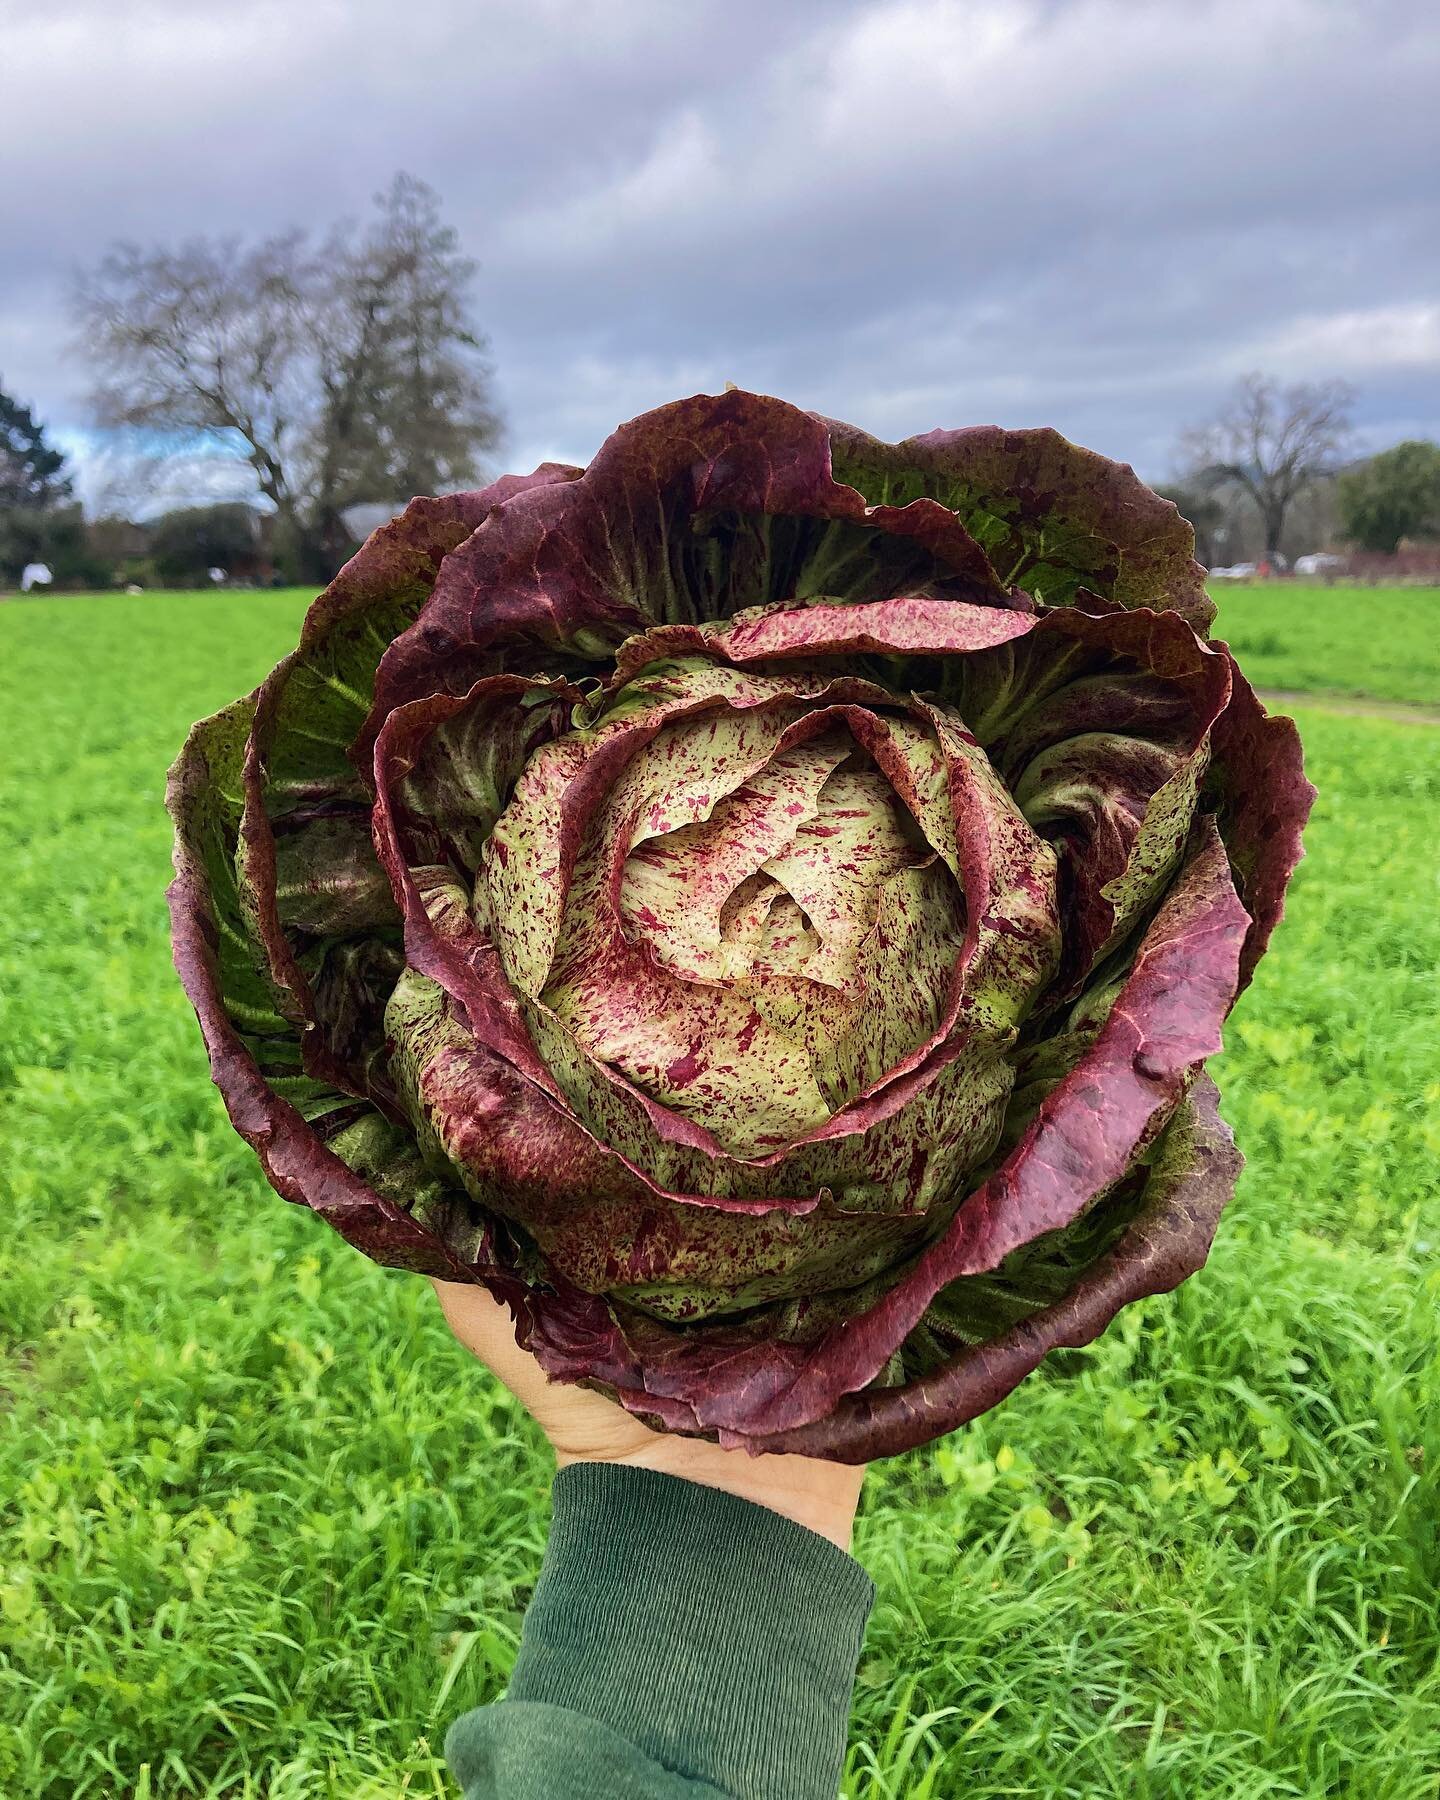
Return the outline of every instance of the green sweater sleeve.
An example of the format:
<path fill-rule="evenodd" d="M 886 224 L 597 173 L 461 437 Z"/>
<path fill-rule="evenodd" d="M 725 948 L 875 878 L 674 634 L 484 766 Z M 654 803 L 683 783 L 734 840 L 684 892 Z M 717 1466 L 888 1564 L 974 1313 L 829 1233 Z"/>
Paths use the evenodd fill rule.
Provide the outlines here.
<path fill-rule="evenodd" d="M 824 1800 L 835 1800 L 845 1749 L 849 1704 L 873 1587 L 860 1566 L 826 1539 L 759 1505 L 667 1475 L 615 1465 L 576 1464 L 557 1475 L 551 1533 L 506 1699 L 462 1716 L 447 1734 L 446 1753 L 469 1800 Z"/>

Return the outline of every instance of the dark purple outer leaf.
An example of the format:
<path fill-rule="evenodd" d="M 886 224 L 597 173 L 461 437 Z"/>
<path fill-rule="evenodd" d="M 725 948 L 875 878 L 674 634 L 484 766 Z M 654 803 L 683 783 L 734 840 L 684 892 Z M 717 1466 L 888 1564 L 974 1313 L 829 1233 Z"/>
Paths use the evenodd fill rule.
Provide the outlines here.
<path fill-rule="evenodd" d="M 932 432 L 891 446 L 844 424 L 828 421 L 836 478 L 854 485 L 869 500 L 904 504 L 924 495 L 954 509 L 986 551 L 999 579 L 1007 586 L 1017 585 L 1050 605 L 1076 603 L 1082 589 L 1126 607 L 1149 606 L 1176 611 L 1202 636 L 1215 617 L 1215 608 L 1205 589 L 1205 571 L 1193 558 L 1193 532 L 1174 506 L 1145 486 L 1130 468 L 1073 444 L 1051 429 L 1007 430 L 992 425 Z"/>
<path fill-rule="evenodd" d="M 1287 886 L 1303 854 L 1302 834 L 1317 792 L 1304 775 L 1302 747 L 1294 720 L 1270 716 L 1232 660 L 1232 698 L 1212 735 L 1211 789 L 1219 802 L 1222 834 L 1253 922 L 1241 960 L 1241 989 L 1247 986 L 1282 914 Z"/>
<path fill-rule="evenodd" d="M 368 799 L 348 751 L 363 721 L 379 656 L 430 595 L 443 559 L 503 503 L 528 489 L 574 479 L 579 471 L 547 463 L 529 477 L 506 477 L 487 488 L 436 499 L 418 499 L 370 537 L 308 611 L 297 649 L 277 666 L 258 691 L 243 767 L 244 803 L 239 828 L 240 899 L 250 937 L 262 951 L 278 1009 L 298 1028 L 306 1066 L 317 1078 L 388 1103 L 388 1083 L 376 1093 L 371 1073 L 337 1055 L 336 1034 L 317 1010 L 314 980 L 302 966 L 295 934 L 347 936 L 399 924 L 399 914 L 371 850 Z M 287 895 L 301 884 L 326 902 L 323 934 L 315 931 L 316 906 L 299 903 L 283 918 L 277 878 L 277 822 L 286 829 Z M 341 861 L 351 877 L 337 887 L 336 836 L 349 840 Z"/>
<path fill-rule="evenodd" d="M 356 1054 L 355 994 L 320 968 L 320 994 L 335 1001 L 327 1020 L 348 1056 L 336 1056 L 317 1012 L 315 990 L 278 911 L 265 744 L 287 822 L 314 812 L 325 834 L 346 818 L 345 803 L 363 790 L 346 758 L 346 740 L 328 707 L 364 718 L 343 689 L 358 679 L 368 682 L 388 637 L 376 621 L 414 616 L 445 553 L 498 504 L 537 481 L 566 480 L 579 472 L 549 464 L 530 478 L 507 478 L 478 493 L 418 501 L 368 540 L 306 614 L 300 645 L 250 698 L 195 726 L 170 775 L 166 804 L 176 825 L 175 878 L 168 895 L 177 970 L 201 1022 L 214 1076 L 236 1129 L 255 1148 L 273 1186 L 286 1198 L 312 1206 L 375 1260 L 453 1276 L 470 1265 L 448 1250 L 440 1218 L 427 1222 L 414 1211 L 424 1182 L 411 1152 L 397 1187 L 412 1210 L 368 1184 L 325 1147 L 326 1134 L 357 1116 L 343 1103 L 358 1092 L 387 1105 L 388 1087 L 376 1095 Z M 363 877 L 355 883 L 370 895 L 361 918 L 373 919 L 374 884 Z M 287 709 L 297 675 L 309 691 Z M 392 899 L 385 897 L 382 911 L 398 922 Z"/>
<path fill-rule="evenodd" d="M 204 850 L 216 789 L 225 790 L 238 778 L 243 735 L 251 715 L 251 702 L 243 702 L 195 728 L 170 773 L 166 803 L 177 824 L 174 879 L 168 891 L 175 965 L 200 1022 L 214 1077 L 235 1130 L 255 1149 L 269 1182 L 284 1198 L 309 1206 L 373 1259 L 452 1278 L 466 1278 L 471 1272 L 436 1237 L 397 1203 L 380 1195 L 328 1149 L 293 1105 L 280 1098 L 232 1022 L 220 976 L 221 924 L 212 898 L 213 885 Z"/>

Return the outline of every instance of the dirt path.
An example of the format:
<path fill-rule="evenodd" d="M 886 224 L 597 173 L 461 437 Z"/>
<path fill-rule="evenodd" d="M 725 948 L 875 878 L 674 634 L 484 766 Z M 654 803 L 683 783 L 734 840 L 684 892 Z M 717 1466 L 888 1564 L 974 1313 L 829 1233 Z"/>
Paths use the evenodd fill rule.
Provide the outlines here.
<path fill-rule="evenodd" d="M 1344 715 L 1384 719 L 1400 723 L 1440 726 L 1440 707 L 1397 702 L 1365 697 L 1260 688 L 1256 691 L 1268 708 L 1287 710 L 1294 706 Z"/>

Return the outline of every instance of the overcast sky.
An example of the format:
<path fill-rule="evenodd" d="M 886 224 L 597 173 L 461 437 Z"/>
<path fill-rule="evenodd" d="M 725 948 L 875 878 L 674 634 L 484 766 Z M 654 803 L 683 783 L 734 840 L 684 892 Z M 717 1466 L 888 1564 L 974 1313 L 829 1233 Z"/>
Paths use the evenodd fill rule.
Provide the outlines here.
<path fill-rule="evenodd" d="M 548 456 L 584 462 L 611 426 L 653 404 L 733 380 L 848 419 L 886 437 L 975 422 L 1050 423 L 1159 479 L 1169 471 L 1177 428 L 1204 416 L 1238 374 L 1259 367 L 1293 379 L 1344 376 L 1359 389 L 1358 420 L 1372 445 L 1440 431 L 1440 9 L 1429 0 L 1048 0 L 471 0 L 154 0 L 0 0 L 0 378 L 84 455 L 86 370 L 67 345 L 66 278 L 117 236 L 168 241 L 198 232 L 254 234 L 361 212 L 398 167 L 430 181 L 481 268 L 476 293 L 508 424 L 501 464 L 523 469 Z"/>

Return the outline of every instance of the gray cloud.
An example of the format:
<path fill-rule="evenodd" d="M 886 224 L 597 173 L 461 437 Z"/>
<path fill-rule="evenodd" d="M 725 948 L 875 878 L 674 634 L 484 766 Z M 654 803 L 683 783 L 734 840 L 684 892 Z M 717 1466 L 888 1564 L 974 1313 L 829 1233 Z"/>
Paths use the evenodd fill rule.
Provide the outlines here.
<path fill-rule="evenodd" d="M 1347 376 L 1361 392 L 1360 423 L 1372 440 L 1440 429 L 1440 23 L 1427 0 L 1376 0 L 1362 9 L 1315 0 L 803 0 L 799 3 L 533 0 L 525 8 L 462 0 L 321 0 L 304 7 L 240 0 L 221 13 L 181 0 L 141 5 L 55 0 L 42 16 L 2 2 L 7 177 L 0 189 L 0 375 L 61 429 L 83 428 L 86 373 L 66 344 L 65 277 L 113 237 L 175 238 L 202 231 L 250 234 L 357 212 L 401 165 L 431 181 L 482 267 L 478 293 L 510 422 L 507 463 L 588 456 L 609 427 L 643 407 L 732 378 L 893 435 L 976 420 L 1053 424 L 1160 477 L 1179 425 L 1205 413 L 1235 374 L 1259 365 L 1292 377 Z"/>

